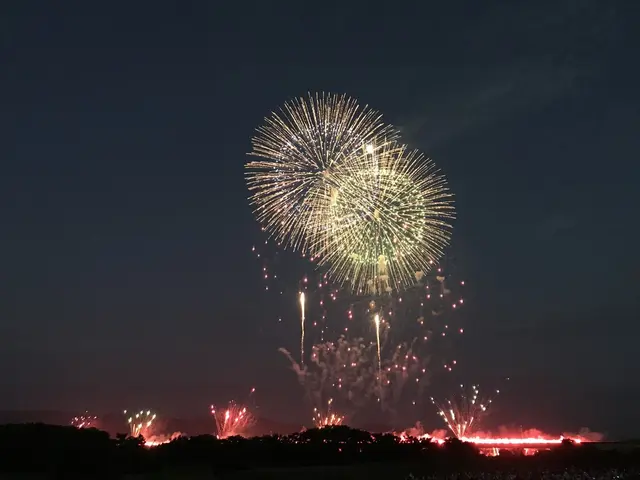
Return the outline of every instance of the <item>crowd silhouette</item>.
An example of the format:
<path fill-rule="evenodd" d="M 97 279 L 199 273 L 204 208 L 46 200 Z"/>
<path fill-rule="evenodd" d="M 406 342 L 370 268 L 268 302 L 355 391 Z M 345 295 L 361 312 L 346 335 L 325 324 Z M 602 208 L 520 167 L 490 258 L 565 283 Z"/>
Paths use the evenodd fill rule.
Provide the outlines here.
<path fill-rule="evenodd" d="M 0 425 L 0 470 L 4 472 L 40 472 L 50 474 L 73 473 L 85 474 L 118 475 L 186 469 L 198 469 L 216 473 L 253 470 L 350 465 L 382 465 L 398 467 L 398 478 L 406 478 L 410 472 L 416 478 L 429 478 L 433 475 L 456 474 L 456 478 L 542 478 L 542 472 L 567 472 L 570 468 L 582 471 L 631 471 L 640 466 L 640 449 L 603 449 L 587 444 L 574 444 L 568 440 L 553 449 L 528 457 L 514 450 L 500 452 L 499 456 L 492 457 L 481 454 L 474 445 L 451 439 L 441 445 L 425 440 L 412 439 L 402 440 L 393 434 L 373 434 L 343 426 L 308 430 L 286 436 L 275 435 L 246 439 L 237 436 L 222 440 L 210 435 L 180 438 L 152 448 L 147 447 L 142 437 L 134 438 L 121 433 L 114 438 L 101 430 L 39 424 Z M 519 477 L 500 477 L 505 472 L 518 472 Z M 541 473 L 532 477 L 533 472 Z"/>

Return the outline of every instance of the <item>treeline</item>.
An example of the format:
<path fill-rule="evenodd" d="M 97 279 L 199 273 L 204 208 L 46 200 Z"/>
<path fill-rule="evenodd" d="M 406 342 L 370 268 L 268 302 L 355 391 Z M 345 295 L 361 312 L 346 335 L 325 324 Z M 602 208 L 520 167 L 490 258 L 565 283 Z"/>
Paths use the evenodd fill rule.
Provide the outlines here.
<path fill-rule="evenodd" d="M 0 425 L 0 470 L 5 472 L 96 473 L 107 475 L 161 471 L 173 469 L 204 469 L 215 472 L 255 468 L 384 463 L 416 464 L 420 472 L 453 471 L 555 470 L 571 467 L 586 468 L 631 468 L 640 466 L 640 450 L 625 451 L 601 450 L 589 444 L 576 445 L 569 441 L 551 450 L 526 457 L 514 452 L 503 452 L 497 457 L 488 457 L 481 454 L 474 445 L 452 440 L 440 445 L 424 440 L 402 441 L 392 434 L 375 434 L 343 427 L 315 429 L 287 436 L 269 436 L 246 439 L 238 437 L 220 440 L 212 436 L 181 437 L 169 443 L 151 448 L 145 447 L 143 438 L 132 438 L 122 434 L 112 439 L 105 431 L 39 424 Z"/>

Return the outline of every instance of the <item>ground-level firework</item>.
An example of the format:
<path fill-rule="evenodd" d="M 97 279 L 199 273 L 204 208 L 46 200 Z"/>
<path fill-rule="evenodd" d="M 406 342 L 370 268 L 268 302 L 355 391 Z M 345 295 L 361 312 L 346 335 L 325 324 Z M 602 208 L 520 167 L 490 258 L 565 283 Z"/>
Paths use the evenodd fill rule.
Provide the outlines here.
<path fill-rule="evenodd" d="M 75 416 L 71 420 L 71 425 L 77 428 L 97 428 L 98 420 L 98 416 L 91 415 L 86 411 L 84 415 Z"/>
<path fill-rule="evenodd" d="M 154 447 L 165 444 L 169 443 L 181 437 L 186 436 L 179 432 L 175 432 L 169 435 L 153 435 L 145 439 L 145 447 Z"/>
<path fill-rule="evenodd" d="M 451 431 L 456 437 L 461 439 L 469 437 L 477 426 L 482 418 L 487 414 L 487 411 L 492 402 L 492 397 L 482 397 L 480 393 L 479 386 L 473 385 L 466 391 L 464 385 L 460 385 L 461 393 L 449 399 L 442 403 L 438 402 L 431 398 L 431 400 L 438 409 L 438 413 L 444 420 Z M 499 390 L 496 390 L 495 394 L 499 394 Z"/>
<path fill-rule="evenodd" d="M 147 438 L 151 436 L 153 424 L 157 417 L 157 415 L 150 410 L 142 410 L 138 412 L 130 414 L 125 410 L 123 415 L 127 416 L 127 421 L 130 431 L 130 437 L 137 437 L 141 436 Z"/>
<path fill-rule="evenodd" d="M 329 399 L 327 402 L 326 409 L 320 410 L 314 407 L 314 414 L 313 418 L 314 424 L 317 428 L 321 428 L 329 426 L 335 426 L 342 425 L 345 418 L 341 415 L 333 411 L 332 407 L 333 399 Z"/>
<path fill-rule="evenodd" d="M 590 431 L 586 437 L 579 434 L 567 434 L 557 437 L 546 435 L 537 430 L 533 429 L 524 432 L 519 436 L 501 436 L 485 435 L 467 436 L 459 437 L 458 440 L 474 445 L 483 454 L 490 456 L 494 456 L 499 454 L 501 450 L 517 451 L 527 455 L 532 455 L 542 450 L 548 450 L 554 447 L 560 446 L 563 442 L 568 441 L 578 444 L 591 441 L 590 436 L 596 441 L 602 440 L 599 434 L 596 439 Z M 412 428 L 411 431 L 394 434 L 399 437 L 401 442 L 408 442 L 413 439 L 424 440 L 428 440 L 439 445 L 444 445 L 448 439 L 444 436 L 438 435 L 421 434 Z"/>
<path fill-rule="evenodd" d="M 213 416 L 216 426 L 217 437 L 223 439 L 235 436 L 243 436 L 247 434 L 249 429 L 255 424 L 255 419 L 246 406 L 238 405 L 234 402 L 230 402 L 226 408 L 219 409 L 212 405 L 210 408 L 211 415 Z"/>

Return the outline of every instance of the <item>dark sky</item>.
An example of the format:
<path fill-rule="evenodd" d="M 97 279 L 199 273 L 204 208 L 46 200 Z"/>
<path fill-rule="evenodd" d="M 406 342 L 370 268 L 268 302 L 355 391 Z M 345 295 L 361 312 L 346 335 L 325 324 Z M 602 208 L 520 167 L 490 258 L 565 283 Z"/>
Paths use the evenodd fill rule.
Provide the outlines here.
<path fill-rule="evenodd" d="M 0 409 L 108 410 L 147 405 L 170 415 L 199 412 L 212 402 L 241 396 L 255 384 L 264 414 L 277 419 L 307 419 L 300 390 L 277 348 L 296 346 L 297 331 L 275 327 L 275 311 L 261 291 L 258 266 L 249 249 L 262 238 L 247 203 L 242 169 L 254 129 L 267 114 L 288 99 L 314 90 L 347 93 L 383 112 L 387 121 L 401 127 L 405 140 L 429 154 L 445 172 L 457 196 L 458 217 L 452 247 L 467 281 L 466 337 L 458 353 L 469 379 L 510 375 L 512 380 L 493 421 L 564 430 L 581 426 L 620 435 L 638 434 L 640 390 L 638 281 L 640 110 L 637 21 L 639 12 L 634 2 L 597 1 L 373 2 L 231 2 L 181 1 L 39 2 L 4 2 L 0 9 L 0 159 Z M 430 411 L 426 423 L 440 426 Z"/>

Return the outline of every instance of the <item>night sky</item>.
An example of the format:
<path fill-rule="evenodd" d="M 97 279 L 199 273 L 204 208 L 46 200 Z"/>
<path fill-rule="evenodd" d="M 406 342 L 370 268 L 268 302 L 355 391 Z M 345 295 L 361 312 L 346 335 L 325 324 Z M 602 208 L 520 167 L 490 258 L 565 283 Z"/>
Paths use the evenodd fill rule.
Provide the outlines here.
<path fill-rule="evenodd" d="M 277 347 L 295 348 L 299 336 L 294 323 L 277 323 L 278 311 L 265 293 L 251 246 L 264 240 L 248 206 L 243 170 L 255 126 L 284 101 L 312 90 L 346 93 L 384 113 L 386 120 L 400 127 L 406 142 L 430 155 L 447 176 L 456 196 L 458 214 L 451 250 L 466 281 L 465 338 L 456 346 L 461 375 L 470 381 L 511 376 L 491 423 L 567 430 L 585 426 L 614 435 L 640 435 L 638 339 L 640 335 L 638 194 L 640 137 L 637 7 L 633 1 L 532 1 L 344 3 L 340 2 L 73 1 L 55 2 L 25 0 L 0 6 L 0 157 L 0 409 L 114 410 L 147 406 L 167 415 L 201 414 L 212 403 L 241 397 L 255 385 L 263 416 L 296 423 L 309 418 L 298 383 Z M 433 428 L 442 426 L 432 409 L 425 408 L 422 420 Z"/>

